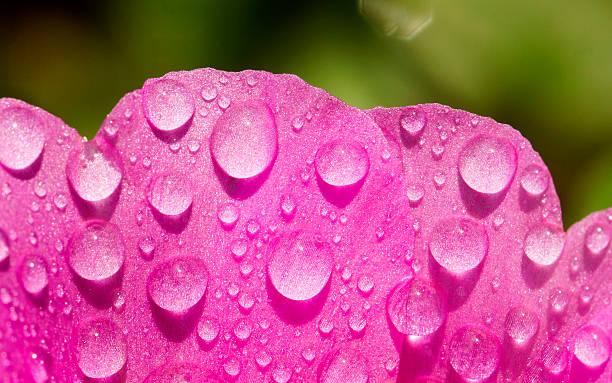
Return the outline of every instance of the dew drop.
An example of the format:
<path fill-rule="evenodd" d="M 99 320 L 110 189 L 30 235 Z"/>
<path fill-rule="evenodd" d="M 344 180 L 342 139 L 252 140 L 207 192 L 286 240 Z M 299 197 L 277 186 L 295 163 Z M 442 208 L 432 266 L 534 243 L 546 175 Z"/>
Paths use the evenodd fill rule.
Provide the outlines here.
<path fill-rule="evenodd" d="M 87 377 L 93 379 L 106 379 L 116 376 L 126 363 L 127 357 L 127 346 L 125 338 L 122 332 L 112 320 L 104 318 L 90 319 L 84 323 L 79 327 L 77 332 L 76 353 L 76 359 L 80 370 Z"/>
<path fill-rule="evenodd" d="M 24 289 L 31 295 L 37 296 L 43 292 L 47 288 L 49 280 L 48 279 L 48 269 L 46 261 L 40 255 L 26 255 L 23 260 L 20 271 L 20 278 Z"/>
<path fill-rule="evenodd" d="M 274 382 L 277 383 L 286 383 L 291 379 L 292 373 L 289 369 L 283 366 L 278 366 L 280 367 L 276 367 L 272 373 L 272 377 Z"/>
<path fill-rule="evenodd" d="M 194 191 L 193 187 L 190 181 L 185 177 L 174 174 L 165 174 L 157 177 L 150 185 L 148 191 L 148 200 L 152 208 L 158 213 L 165 217 L 172 218 L 177 218 L 183 216 L 191 206 L 193 201 Z"/>
<path fill-rule="evenodd" d="M 258 221 L 254 219 L 251 219 L 247 221 L 246 226 L 246 231 L 248 237 L 253 238 L 260 232 L 261 227 Z"/>
<path fill-rule="evenodd" d="M 240 239 L 236 239 L 238 240 L 233 241 L 231 247 L 231 252 L 233 256 L 236 260 L 241 260 L 244 256 L 246 253 L 248 248 L 248 244 L 246 240 Z"/>
<path fill-rule="evenodd" d="M 405 108 L 404 112 L 400 118 L 400 124 L 402 131 L 410 137 L 415 137 L 419 136 L 422 132 L 426 124 L 427 120 L 424 112 L 420 108 L 416 107 L 409 107 Z"/>
<path fill-rule="evenodd" d="M 395 286 L 388 299 L 387 306 L 387 314 L 394 326 L 400 333 L 414 336 L 424 336 L 432 334 L 438 330 L 444 323 L 446 319 L 447 313 L 444 301 L 439 292 L 431 283 L 420 279 L 406 279 Z"/>
<path fill-rule="evenodd" d="M 549 178 L 548 173 L 539 166 L 534 164 L 533 164 L 526 167 L 523 171 L 520 179 L 520 183 L 523 190 L 530 196 L 534 198 L 540 197 L 548 189 L 549 183 Z"/>
<path fill-rule="evenodd" d="M 68 247 L 68 262 L 71 268 L 78 276 L 87 281 L 105 281 L 115 276 L 119 271 L 124 263 L 125 255 L 125 248 L 123 239 L 117 226 L 107 222 L 96 220 L 86 222 L 79 228 L 75 231 L 70 240 Z"/>
<path fill-rule="evenodd" d="M 161 309 L 171 313 L 181 315 L 186 313 L 202 300 L 206 291 L 208 279 L 208 272 L 203 260 L 190 256 L 176 256 L 160 264 L 149 276 L 147 283 L 147 291 L 150 298 L 155 305 Z"/>
<path fill-rule="evenodd" d="M 366 295 L 370 294 L 374 286 L 374 282 L 373 280 L 370 276 L 366 275 L 362 275 L 359 279 L 357 285 L 359 290 L 362 294 Z"/>
<path fill-rule="evenodd" d="M 558 314 L 563 314 L 566 310 L 570 300 L 569 295 L 566 291 L 560 288 L 553 288 L 549 296 L 549 304 L 551 309 L 553 313 Z"/>
<path fill-rule="evenodd" d="M 585 284 L 580 287 L 579 294 L 580 302 L 584 305 L 589 305 L 593 299 L 594 297 L 594 293 L 593 289 L 590 285 L 586 284 Z"/>
<path fill-rule="evenodd" d="M 181 84 L 173 80 L 166 79 L 162 79 L 152 82 L 147 82 L 143 90 L 143 105 L 145 117 L 151 126 L 163 133 L 172 133 L 186 126 L 191 120 L 195 110 L 195 106 L 193 98 L 190 92 Z"/>
<path fill-rule="evenodd" d="M 496 370 L 498 366 L 500 357 L 500 346 L 499 341 L 496 336 L 487 330 L 473 325 L 468 325 L 456 331 L 451 338 L 449 348 L 449 363 L 456 373 L 462 378 L 472 382 L 482 382 L 489 378 Z"/>
<path fill-rule="evenodd" d="M 369 381 L 368 366 L 368 362 L 364 356 L 354 349 L 340 349 L 327 355 L 321 363 L 319 379 L 319 383 L 366 383 Z"/>
<path fill-rule="evenodd" d="M 591 255 L 599 257 L 599 256 L 603 255 L 608 248 L 611 240 L 611 236 L 609 231 L 605 228 L 598 224 L 594 224 L 588 228 L 585 234 L 585 239 L 584 245 Z"/>
<path fill-rule="evenodd" d="M 284 235 L 271 246 L 268 267 L 268 275 L 273 288 L 282 296 L 293 301 L 306 301 L 312 299 L 320 294 L 328 283 L 332 274 L 333 262 L 332 249 L 328 244 L 321 242 L 313 234 L 302 231 L 295 231 Z"/>
<path fill-rule="evenodd" d="M 565 241 L 565 235 L 562 228 L 546 224 L 541 224 L 531 228 L 525 237 L 523 247 L 525 255 L 538 266 L 549 266 L 556 262 L 560 257 L 564 247 Z"/>
<path fill-rule="evenodd" d="M 217 218 L 218 216 L 219 221 L 223 227 L 228 229 L 233 228 L 236 224 L 240 216 L 240 210 L 235 204 L 231 202 L 227 202 L 219 206 L 217 213 Z"/>
<path fill-rule="evenodd" d="M 63 194 L 59 193 L 54 196 L 53 201 L 53 202 L 58 210 L 62 211 L 66 208 L 68 201 L 67 197 Z"/>
<path fill-rule="evenodd" d="M 272 360 L 272 358 L 270 354 L 264 350 L 260 350 L 255 356 L 255 360 L 260 369 L 264 369 L 268 367 Z"/>
<path fill-rule="evenodd" d="M 280 207 L 282 216 L 286 219 L 290 219 L 295 215 L 296 209 L 296 205 L 295 201 L 291 195 L 286 194 L 281 196 Z"/>
<path fill-rule="evenodd" d="M 224 364 L 223 363 L 223 368 L 226 374 L 231 378 L 235 378 L 240 374 L 241 368 L 240 364 L 238 360 L 234 358 L 229 358 L 231 359 L 226 360 Z"/>
<path fill-rule="evenodd" d="M 608 361 L 610 357 L 611 347 L 609 338 L 603 330 L 597 326 L 593 325 L 587 325 L 579 329 L 574 333 L 572 349 L 574 356 L 583 364 L 589 368 L 598 368 Z"/>
<path fill-rule="evenodd" d="M 219 336 L 220 328 L 219 324 L 217 320 L 211 317 L 202 317 L 198 323 L 197 330 L 198 336 L 203 343 L 209 345 L 215 342 Z"/>
<path fill-rule="evenodd" d="M 269 168 L 277 154 L 278 134 L 275 120 L 272 112 L 266 104 L 260 101 L 232 105 L 217 121 L 212 133 L 210 147 L 211 154 L 215 162 L 228 176 L 238 179 L 248 179 L 259 175 Z"/>
<path fill-rule="evenodd" d="M 330 320 L 326 318 L 321 318 L 318 325 L 319 330 L 323 335 L 327 335 L 328 334 L 333 330 L 334 326 L 333 322 Z"/>
<path fill-rule="evenodd" d="M 214 100 L 217 96 L 217 90 L 214 86 L 210 86 L 202 89 L 201 93 L 202 97 L 205 101 L 210 102 Z"/>
<path fill-rule="evenodd" d="M 460 176 L 467 186 L 478 193 L 489 195 L 496 194 L 506 189 L 514 176 L 517 164 L 517 157 L 515 149 L 508 140 L 496 137 L 481 135 L 470 141 L 462 151 L 459 157 L 458 166 Z"/>
<path fill-rule="evenodd" d="M 32 166 L 42 154 L 45 143 L 44 122 L 32 111 L 28 109 L 20 107 L 11 107 L 0 111 L 0 163 L 7 169 L 18 172 L 26 170 Z"/>
<path fill-rule="evenodd" d="M 233 330 L 233 332 L 237 340 L 241 342 L 245 342 L 249 339 L 252 330 L 250 324 L 245 320 L 240 320 L 235 326 Z"/>
<path fill-rule="evenodd" d="M 543 346 L 540 359 L 544 367 L 551 373 L 555 375 L 559 375 L 565 371 L 568 365 L 569 357 L 568 352 L 564 345 L 561 344 L 554 341 L 549 341 Z"/>
<path fill-rule="evenodd" d="M 522 306 L 511 308 L 506 316 L 504 324 L 505 332 L 515 345 L 520 346 L 527 344 L 531 341 L 536 334 L 539 328 L 539 319 L 533 312 Z"/>
<path fill-rule="evenodd" d="M 106 202 L 118 189 L 123 177 L 123 165 L 119 154 L 115 148 L 111 146 L 103 140 L 95 140 L 83 144 L 82 148 L 73 152 L 68 161 L 66 167 L 67 178 L 71 186 L 78 196 L 83 200 L 90 203 Z"/>
<path fill-rule="evenodd" d="M 410 206 L 418 206 L 422 199 L 424 195 L 424 189 L 422 186 L 418 185 L 409 185 L 407 188 L 406 194 L 408 198 Z"/>
<path fill-rule="evenodd" d="M 361 144 L 353 140 L 347 139 L 340 139 L 328 143 L 320 147 L 317 152 L 315 158 L 315 167 L 318 177 L 329 186 L 338 187 L 349 187 L 357 184 L 364 180 L 369 170 L 369 160 L 368 153 Z"/>
<path fill-rule="evenodd" d="M 142 256 L 145 260 L 151 260 L 153 256 L 153 254 L 155 250 L 156 244 L 153 238 L 149 236 L 145 236 L 139 240 L 138 247 L 139 245 L 140 252 Z"/>
<path fill-rule="evenodd" d="M 451 273 L 461 274 L 472 270 L 478 266 L 484 259 L 488 251 L 488 237 L 485 228 L 475 220 L 467 217 L 453 217 L 440 220 L 434 227 L 430 235 L 429 248 L 431 254 L 438 264 Z"/>

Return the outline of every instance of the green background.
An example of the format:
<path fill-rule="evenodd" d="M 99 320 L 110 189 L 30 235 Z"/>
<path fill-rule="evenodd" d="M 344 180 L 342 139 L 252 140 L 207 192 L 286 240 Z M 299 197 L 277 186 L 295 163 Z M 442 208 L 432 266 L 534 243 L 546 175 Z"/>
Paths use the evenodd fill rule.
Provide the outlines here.
<path fill-rule="evenodd" d="M 295 74 L 351 104 L 363 108 L 438 102 L 510 123 L 532 142 L 550 168 L 562 203 L 566 227 L 594 210 L 612 207 L 612 2 L 608 0 L 503 1 L 485 0 L 366 0 L 359 1 L 125 0 L 90 2 L 4 1 L 0 4 L 0 95 L 23 99 L 56 114 L 85 135 L 92 137 L 109 111 L 123 94 L 141 86 L 145 79 L 171 71 L 211 66 L 223 70 L 261 69 Z M 434 17 L 420 33 L 408 40 L 387 34 L 384 26 L 393 20 L 402 30 L 431 13 Z M 371 9 L 388 9 L 388 13 L 372 13 Z"/>

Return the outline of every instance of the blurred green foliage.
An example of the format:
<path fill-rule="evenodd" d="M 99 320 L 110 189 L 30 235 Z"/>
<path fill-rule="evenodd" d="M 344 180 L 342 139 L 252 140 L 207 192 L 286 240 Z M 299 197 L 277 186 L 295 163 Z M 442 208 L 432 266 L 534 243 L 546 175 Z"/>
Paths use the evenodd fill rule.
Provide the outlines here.
<path fill-rule="evenodd" d="M 123 94 L 141 86 L 145 79 L 172 71 L 210 66 L 226 70 L 259 69 L 296 74 L 353 105 L 363 108 L 437 102 L 491 117 L 514 126 L 528 138 L 550 167 L 562 202 L 566 226 L 593 210 L 612 206 L 612 3 L 608 0 L 532 0 L 527 2 L 478 0 L 432 0 L 432 22 L 410 40 L 386 36 L 394 32 L 380 27 L 380 14 L 372 18 L 363 8 L 363 1 L 290 1 L 118 0 L 102 2 L 5 1 L 0 6 L 0 95 L 24 99 L 57 115 L 91 138 L 106 115 Z M 423 15 L 423 0 L 367 0 L 398 3 L 407 22 Z M 400 13 L 393 13 L 395 23 Z"/>

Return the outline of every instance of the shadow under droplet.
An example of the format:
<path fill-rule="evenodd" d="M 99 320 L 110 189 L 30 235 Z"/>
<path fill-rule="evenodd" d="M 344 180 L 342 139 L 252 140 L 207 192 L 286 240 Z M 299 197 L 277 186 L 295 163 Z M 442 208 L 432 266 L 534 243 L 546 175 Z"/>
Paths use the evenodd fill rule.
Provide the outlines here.
<path fill-rule="evenodd" d="M 44 148 L 43 150 L 36 160 L 28 167 L 22 170 L 18 170 L 10 169 L 4 166 L 2 166 L 6 171 L 14 177 L 24 181 L 33 178 L 37 174 L 41 167 L 44 155 Z"/>
<path fill-rule="evenodd" d="M 114 292 L 120 288 L 122 284 L 124 269 L 123 271 L 123 266 L 115 275 L 103 281 L 90 281 L 81 277 L 71 269 L 71 272 L 74 282 L 82 296 L 91 304 L 98 309 L 107 309 L 112 305 L 114 298 Z"/>
<path fill-rule="evenodd" d="M 163 229 L 171 233 L 176 234 L 180 234 L 186 227 L 191 215 L 193 203 L 188 208 L 185 212 L 176 217 L 166 216 L 158 212 L 155 208 L 151 208 L 152 213 L 154 217 Z"/>
<path fill-rule="evenodd" d="M 518 381 L 519 377 L 526 369 L 533 348 L 534 342 L 537 337 L 537 333 L 528 343 L 521 345 L 516 344 L 506 333 L 504 333 L 502 348 L 502 350 L 508 350 L 512 352 L 502 352 L 501 355 L 500 368 L 504 373 L 504 378 L 508 379 L 510 378 L 512 382 Z"/>
<path fill-rule="evenodd" d="M 83 200 L 72 186 L 70 182 L 68 182 L 70 193 L 79 213 L 84 220 L 87 220 L 96 218 L 108 221 L 114 212 L 120 196 L 122 185 L 120 184 L 114 192 L 105 200 L 97 202 L 91 202 Z"/>
<path fill-rule="evenodd" d="M 398 382 L 412 382 L 419 376 L 428 375 L 432 372 L 439 355 L 443 340 L 443 335 L 445 332 L 446 322 L 438 330 L 429 336 L 415 337 L 404 336 L 402 339 L 401 357 L 398 372 Z"/>
<path fill-rule="evenodd" d="M 146 119 L 148 125 L 151 129 L 156 138 L 164 142 L 169 144 L 177 141 L 181 139 L 185 135 L 189 128 L 192 124 L 193 120 L 193 114 L 186 123 L 177 129 L 169 132 L 160 130 L 158 129 Z"/>
<path fill-rule="evenodd" d="M 305 323 L 311 320 L 318 315 L 327 299 L 329 292 L 331 283 L 329 281 L 318 295 L 310 300 L 306 301 L 294 301 L 286 298 L 276 291 L 269 278 L 266 278 L 266 286 L 270 303 L 276 314 L 284 321 L 290 324 L 296 325 Z"/>
<path fill-rule="evenodd" d="M 570 377 L 569 381 L 573 383 L 587 383 L 594 382 L 598 381 L 600 377 L 604 372 L 608 362 L 604 363 L 600 367 L 596 368 L 589 368 L 581 362 L 574 356 L 572 356 L 572 360 L 570 373 Z"/>
<path fill-rule="evenodd" d="M 524 189 L 520 188 L 519 197 L 519 204 L 522 210 L 526 212 L 528 212 L 534 209 L 539 205 L 540 201 L 540 197 L 533 196 L 528 194 Z"/>
<path fill-rule="evenodd" d="M 239 200 L 244 200 L 256 193 L 268 177 L 273 166 L 273 164 L 260 174 L 252 178 L 246 179 L 240 179 L 234 178 L 226 174 L 213 159 L 213 165 L 215 174 L 222 186 L 224 190 L 231 198 Z"/>
<path fill-rule="evenodd" d="M 458 183 L 461 197 L 469 213 L 473 216 L 479 218 L 485 218 L 495 210 L 505 198 L 508 188 L 496 194 L 490 195 L 479 193 L 473 190 L 463 181 L 462 177 L 458 173 Z"/>
<path fill-rule="evenodd" d="M 583 249 L 583 256 L 585 271 L 592 272 L 596 270 L 600 266 L 602 262 L 605 257 L 605 253 L 598 256 L 591 253 L 587 247 L 585 242 Z"/>
<path fill-rule="evenodd" d="M 428 266 L 433 279 L 437 281 L 437 285 L 443 290 L 447 298 L 447 302 L 449 311 L 453 311 L 459 308 L 469 297 L 476 285 L 482 272 L 484 260 L 475 268 L 460 275 L 452 274 L 438 264 L 428 250 Z"/>
<path fill-rule="evenodd" d="M 96 378 L 84 377 L 83 380 L 84 383 L 123 383 L 127 381 L 127 362 L 118 372 L 111 377 L 105 378 Z"/>
<path fill-rule="evenodd" d="M 400 127 L 400 134 L 401 140 L 404 146 L 408 148 L 411 148 L 415 146 L 419 142 L 421 135 L 412 136 L 407 133 L 402 129 Z"/>
<path fill-rule="evenodd" d="M 205 296 L 195 305 L 185 313 L 179 314 L 173 313 L 160 308 L 151 300 L 150 296 L 148 296 L 149 303 L 151 308 L 153 318 L 157 326 L 166 338 L 174 342 L 182 342 L 193 332 L 203 311 L 204 305 L 206 300 Z"/>
<path fill-rule="evenodd" d="M 360 190 L 365 180 L 365 178 L 353 185 L 343 187 L 339 187 L 328 185 L 317 176 L 317 184 L 323 196 L 331 203 L 340 208 L 346 207 L 356 196 Z"/>
<path fill-rule="evenodd" d="M 521 260 L 521 272 L 523 279 L 527 285 L 531 289 L 538 289 L 545 285 L 547 281 L 551 278 L 558 262 L 553 263 L 552 265 L 546 266 L 541 266 L 536 264 L 532 261 L 523 253 Z"/>

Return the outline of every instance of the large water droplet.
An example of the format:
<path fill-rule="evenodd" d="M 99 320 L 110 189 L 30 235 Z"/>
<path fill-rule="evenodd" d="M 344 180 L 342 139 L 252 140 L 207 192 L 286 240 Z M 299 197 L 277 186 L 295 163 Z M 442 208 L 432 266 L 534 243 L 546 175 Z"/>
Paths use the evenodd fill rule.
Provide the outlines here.
<path fill-rule="evenodd" d="M 66 174 L 72 188 L 81 199 L 90 203 L 103 202 L 107 201 L 115 192 L 118 189 L 123 177 L 123 165 L 119 154 L 116 149 L 103 140 L 95 140 L 83 144 L 82 148 L 73 152 L 69 158 L 66 167 Z"/>
<path fill-rule="evenodd" d="M 481 382 L 490 377 L 497 369 L 500 357 L 500 345 L 496 336 L 487 330 L 473 325 L 468 325 L 456 331 L 452 336 L 449 347 L 449 362 L 451 366 L 460 377 L 471 382 Z"/>
<path fill-rule="evenodd" d="M 549 178 L 548 173 L 539 166 L 534 164 L 528 166 L 523 170 L 520 181 L 521 186 L 524 191 L 530 196 L 536 198 L 541 196 L 547 189 L 549 185 Z"/>
<path fill-rule="evenodd" d="M 340 139 L 328 143 L 319 148 L 316 154 L 315 161 L 315 167 L 318 177 L 328 185 L 335 187 L 349 187 L 357 184 L 365 178 L 369 169 L 369 160 L 368 153 L 361 144 L 353 140 L 345 139 Z"/>
<path fill-rule="evenodd" d="M 272 164 L 277 152 L 278 133 L 273 114 L 267 105 L 260 101 L 254 101 L 238 104 L 234 104 L 224 112 L 215 125 L 211 138 L 210 150 L 213 158 L 219 166 L 228 176 L 238 179 L 247 179 L 257 176 L 262 173 Z"/>
<path fill-rule="evenodd" d="M 594 325 L 587 325 L 579 329 L 574 333 L 572 349 L 574 356 L 587 367 L 592 368 L 598 368 L 608 361 L 610 357 L 611 348 L 610 341 L 606 333 L 600 328 Z"/>
<path fill-rule="evenodd" d="M 401 282 L 396 286 L 389 296 L 387 304 L 387 313 L 391 321 L 397 330 L 401 333 L 413 336 L 424 336 L 432 334 L 440 328 L 445 321 L 447 313 L 444 301 L 439 292 L 431 283 L 420 279 L 410 279 Z"/>
<path fill-rule="evenodd" d="M 151 206 L 156 212 L 167 218 L 177 218 L 183 216 L 191 206 L 193 201 L 194 191 L 192 184 L 186 177 L 176 174 L 164 174 L 157 177 L 150 185 L 148 191 L 148 199 Z"/>
<path fill-rule="evenodd" d="M 296 231 L 284 235 L 271 246 L 268 268 L 268 274 L 271 284 L 279 294 L 288 299 L 295 301 L 304 301 L 309 300 L 319 295 L 330 280 L 333 264 L 332 250 L 329 244 L 319 241 L 313 234 L 301 231 Z"/>
<path fill-rule="evenodd" d="M 523 248 L 526 256 L 537 265 L 542 266 L 549 266 L 556 262 L 561 255 L 565 242 L 565 235 L 562 228 L 546 224 L 541 224 L 531 228 L 527 234 L 524 241 Z"/>
<path fill-rule="evenodd" d="M 568 351 L 564 345 L 553 341 L 549 341 L 543 346 L 540 359 L 544 367 L 551 373 L 555 375 L 558 375 L 565 371 L 567 367 L 569 359 Z"/>
<path fill-rule="evenodd" d="M 21 282 L 25 290 L 30 294 L 36 296 L 42 293 L 47 288 L 49 280 L 48 279 L 48 270 L 46 261 L 40 255 L 26 255 L 23 260 L 20 271 L 20 276 Z"/>
<path fill-rule="evenodd" d="M 515 307 L 509 310 L 506 316 L 504 324 L 505 332 L 515 345 L 520 346 L 527 344 L 532 340 L 539 328 L 539 319 L 534 313 L 525 307 L 519 306 L 520 307 Z"/>
<path fill-rule="evenodd" d="M 368 362 L 365 357 L 356 350 L 351 348 L 337 350 L 329 354 L 324 358 L 320 369 L 319 382 L 322 383 L 366 383 L 369 381 Z"/>
<path fill-rule="evenodd" d="M 420 108 L 416 107 L 407 107 L 400 118 L 400 124 L 402 131 L 410 137 L 416 137 L 421 134 L 427 121 L 425 114 Z"/>
<path fill-rule="evenodd" d="M 118 273 L 122 266 L 125 258 L 125 247 L 122 236 L 117 226 L 113 224 L 97 220 L 93 220 L 84 223 L 81 227 L 76 230 L 69 243 L 68 254 L 68 262 L 73 271 L 80 277 L 88 281 L 105 281 L 113 277 Z"/>
<path fill-rule="evenodd" d="M 172 133 L 186 126 L 192 119 L 195 109 L 194 101 L 190 92 L 183 85 L 173 80 L 164 79 L 146 83 L 143 92 L 143 105 L 145 116 L 152 127 L 153 127 L 164 133 Z"/>
<path fill-rule="evenodd" d="M 184 314 L 197 304 L 203 298 L 206 291 L 208 279 L 208 272 L 204 261 L 198 258 L 187 256 L 177 256 L 165 261 L 158 266 L 150 275 L 147 282 L 147 291 L 152 302 L 161 309 L 174 314 Z"/>
<path fill-rule="evenodd" d="M 611 234 L 606 228 L 599 224 L 594 224 L 588 228 L 585 234 L 584 245 L 591 255 L 596 256 L 600 256 L 604 254 L 608 247 L 610 243 L 611 239 Z"/>
<path fill-rule="evenodd" d="M 114 377 L 125 365 L 127 358 L 127 346 L 125 338 L 122 332 L 112 320 L 104 318 L 99 318 L 86 321 L 78 328 L 76 346 L 76 359 L 80 370 L 87 377 L 93 379 L 104 379 Z"/>
<path fill-rule="evenodd" d="M 44 148 L 45 143 L 44 122 L 32 111 L 28 109 L 20 107 L 12 107 L 0 111 L 0 163 L 8 169 L 15 171 L 22 171 L 27 169 L 33 165 L 40 156 Z"/>
<path fill-rule="evenodd" d="M 462 151 L 459 157 L 458 167 L 460 176 L 467 186 L 476 192 L 489 195 L 498 193 L 507 188 L 515 174 L 517 163 L 517 157 L 515 149 L 511 143 L 507 140 L 502 138 L 491 136 L 481 135 L 469 142 Z"/>
<path fill-rule="evenodd" d="M 430 235 L 429 247 L 431 255 L 442 267 L 452 273 L 464 273 L 474 269 L 482 262 L 488 251 L 488 237 L 485 228 L 473 219 L 466 217 L 453 217 L 440 220 L 434 227 Z"/>

